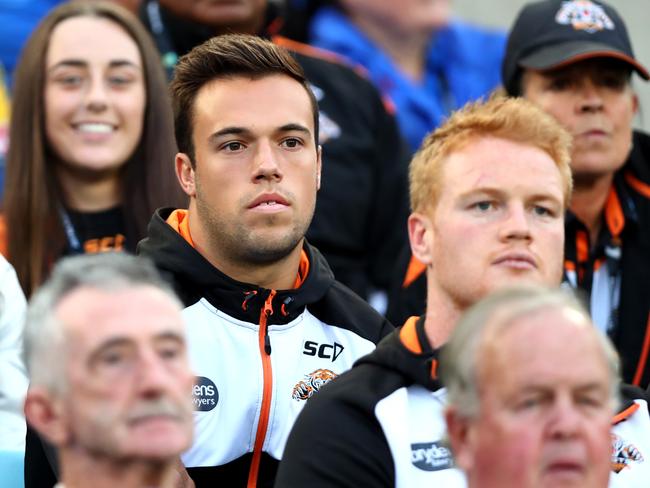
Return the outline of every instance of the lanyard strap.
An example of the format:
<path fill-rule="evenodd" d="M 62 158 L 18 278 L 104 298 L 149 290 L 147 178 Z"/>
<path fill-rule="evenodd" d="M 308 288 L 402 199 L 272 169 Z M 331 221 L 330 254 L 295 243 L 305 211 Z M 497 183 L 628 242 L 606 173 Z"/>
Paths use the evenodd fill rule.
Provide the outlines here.
<path fill-rule="evenodd" d="M 147 2 L 145 10 L 147 15 L 153 36 L 158 49 L 161 54 L 162 63 L 167 75 L 168 80 L 172 80 L 174 69 L 178 61 L 178 55 L 175 50 L 163 22 L 158 1 L 156 0 L 151 0 Z"/>
<path fill-rule="evenodd" d="M 69 215 L 61 205 L 58 206 L 59 213 L 68 243 L 71 254 L 79 254 L 83 253 L 83 250 L 75 229 L 73 225 Z"/>

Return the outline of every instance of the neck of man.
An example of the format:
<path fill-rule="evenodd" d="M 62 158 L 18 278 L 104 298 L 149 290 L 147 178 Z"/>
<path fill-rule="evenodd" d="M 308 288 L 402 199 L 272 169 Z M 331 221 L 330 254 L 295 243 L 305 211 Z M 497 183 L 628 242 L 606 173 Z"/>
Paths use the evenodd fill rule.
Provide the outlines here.
<path fill-rule="evenodd" d="M 427 337 L 432 348 L 437 349 L 447 342 L 457 322 L 462 314 L 464 309 L 452 300 L 447 293 L 443 292 L 435 283 L 431 277 L 427 276 L 427 297 L 424 328 Z M 430 270 L 427 270 L 429 276 Z"/>
<path fill-rule="evenodd" d="M 582 178 L 579 176 L 575 177 L 574 184 L 574 188 L 570 205 L 570 209 L 576 216 L 588 229 L 591 245 L 594 246 L 597 241 L 598 235 L 602 226 L 602 215 L 613 181 L 613 173 L 595 178 Z"/>
<path fill-rule="evenodd" d="M 416 82 L 420 81 L 424 75 L 427 46 L 431 38 L 431 32 L 420 32 L 416 30 L 402 30 L 394 26 L 379 25 L 372 19 L 366 16 L 355 16 L 352 20 L 365 35 L 381 48 L 403 73 Z"/>
<path fill-rule="evenodd" d="M 102 211 L 119 205 L 122 199 L 121 180 L 118 170 L 104 175 L 92 174 L 88 172 L 78 171 L 58 165 L 57 170 L 57 176 L 67 207 L 77 211 L 88 212 Z"/>
<path fill-rule="evenodd" d="M 92 454 L 80 447 L 73 447 L 60 449 L 61 480 L 65 488 L 85 488 L 89 486 L 96 488 L 172 488 L 176 486 L 181 476 L 176 466 L 181 464 L 174 458 L 167 460 L 154 461 L 148 460 L 118 460 Z"/>
<path fill-rule="evenodd" d="M 262 288 L 276 290 L 292 289 L 298 274 L 302 249 L 304 240 L 302 238 L 294 249 L 287 255 L 275 261 L 267 263 L 255 263 L 235 259 L 217 245 L 213 243 L 198 218 L 196 209 L 191 202 L 188 212 L 189 225 L 195 249 L 217 269 L 236 281 L 253 284 Z"/>

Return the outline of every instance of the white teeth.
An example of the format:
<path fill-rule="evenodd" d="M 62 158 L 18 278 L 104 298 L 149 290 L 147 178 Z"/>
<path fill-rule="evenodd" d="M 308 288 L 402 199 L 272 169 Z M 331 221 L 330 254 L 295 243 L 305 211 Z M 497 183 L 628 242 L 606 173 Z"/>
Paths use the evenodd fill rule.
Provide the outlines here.
<path fill-rule="evenodd" d="M 105 134 L 109 133 L 113 131 L 113 126 L 109 124 L 99 123 L 84 123 L 78 125 L 77 129 L 83 132 L 93 133 L 98 134 Z"/>
<path fill-rule="evenodd" d="M 264 202 L 263 205 L 269 205 L 267 206 L 274 205 L 278 202 L 274 201 L 266 201 L 268 202 Z"/>

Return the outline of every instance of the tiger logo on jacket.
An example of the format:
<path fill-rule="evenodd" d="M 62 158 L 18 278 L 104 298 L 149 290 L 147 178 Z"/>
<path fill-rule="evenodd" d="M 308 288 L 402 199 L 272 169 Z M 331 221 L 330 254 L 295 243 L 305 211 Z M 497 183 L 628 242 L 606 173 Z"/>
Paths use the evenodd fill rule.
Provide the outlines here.
<path fill-rule="evenodd" d="M 307 400 L 323 386 L 338 376 L 337 374 L 328 369 L 317 369 L 311 373 L 304 375 L 303 379 L 298 382 L 293 388 L 292 393 L 292 398 L 297 401 Z"/>

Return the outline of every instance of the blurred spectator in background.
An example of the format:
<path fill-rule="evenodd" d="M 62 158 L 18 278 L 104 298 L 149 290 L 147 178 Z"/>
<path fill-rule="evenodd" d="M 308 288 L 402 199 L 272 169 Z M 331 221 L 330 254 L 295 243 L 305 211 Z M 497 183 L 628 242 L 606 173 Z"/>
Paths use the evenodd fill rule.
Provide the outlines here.
<path fill-rule="evenodd" d="M 603 2 L 546 0 L 524 6 L 512 28 L 503 67 L 503 81 L 508 94 L 522 96 L 534 102 L 557 119 L 573 136 L 572 170 L 575 184 L 569 212 L 566 219 L 565 282 L 586 292 L 589 308 L 594 324 L 609 335 L 622 358 L 622 376 L 624 381 L 645 387 L 650 383 L 650 202 L 650 135 L 633 130 L 632 123 L 638 108 L 638 99 L 631 85 L 632 72 L 636 72 L 646 81 L 650 76 L 647 69 L 635 57 L 625 25 L 615 9 Z"/>
<path fill-rule="evenodd" d="M 12 75 L 17 65 L 22 48 L 39 20 L 45 16 L 49 10 L 61 3 L 64 0 L 2 0 L 0 7 L 0 24 L 2 28 L 2 40 L 0 44 L 0 64 L 4 66 L 7 74 L 7 85 L 11 86 Z"/>
<path fill-rule="evenodd" d="M 141 4 L 141 18 L 153 35 L 165 65 L 171 73 L 178 57 L 215 35 L 226 33 L 261 34 L 290 49 L 304 70 L 319 104 L 319 141 L 323 148 L 322 180 L 313 221 L 306 236 L 326 257 L 337 279 L 366 299 L 372 289 L 387 289 L 390 281 L 395 256 L 406 240 L 406 218 L 408 214 L 406 175 L 408 153 L 400 138 L 394 118 L 387 110 L 372 83 L 334 59 L 332 55 L 323 55 L 310 47 L 273 35 L 281 22 L 278 9 L 266 0 L 216 1 L 194 0 L 147 0 Z"/>
<path fill-rule="evenodd" d="M 147 222 L 155 209 L 166 204 L 183 204 L 185 200 L 175 180 L 173 169 L 174 145 L 171 113 L 164 76 L 150 38 L 136 18 L 120 7 L 109 3 L 80 1 L 63 4 L 51 12 L 35 30 L 24 50 L 16 74 L 12 100 L 11 137 L 6 163 L 4 210 L 6 237 L 2 244 L 28 297 L 44 279 L 53 263 L 62 255 L 120 249 L 134 250 L 138 240 L 145 235 Z"/>
<path fill-rule="evenodd" d="M 366 68 L 371 78 L 383 94 L 389 96 L 396 106 L 396 115 L 402 132 L 414 153 L 428 132 L 437 127 L 451 111 L 492 91 L 500 82 L 499 70 L 505 45 L 505 34 L 490 31 L 450 18 L 450 0 L 334 0 L 317 11 L 311 21 L 309 42 L 313 45 L 333 51 Z"/>
<path fill-rule="evenodd" d="M 25 307 L 25 299 L 19 284 L 14 270 L 4 257 L 0 256 L 0 451 L 23 451 L 25 443 L 25 422 L 22 410 L 22 404 L 28 381 L 22 357 L 22 336 Z"/>
<path fill-rule="evenodd" d="M 7 88 L 5 72 L 1 63 L 0 64 L 0 202 L 2 199 L 2 191 L 4 183 L 5 162 L 6 154 L 8 147 L 8 133 L 9 127 L 10 105 L 8 88 Z"/>
<path fill-rule="evenodd" d="M 36 292 L 30 302 L 25 329 L 25 355 L 31 381 L 25 402 L 25 413 L 31 425 L 56 446 L 61 468 L 62 487 L 70 488 L 88 487 L 157 488 L 185 486 L 184 480 L 191 482 L 180 465 L 179 456 L 191 444 L 193 427 L 191 397 L 193 378 L 189 365 L 181 304 L 150 263 L 140 258 L 117 253 L 66 258 L 55 268 L 50 279 Z"/>
<path fill-rule="evenodd" d="M 631 84 L 633 71 L 646 81 L 649 76 L 647 69 L 635 58 L 624 22 L 612 7 L 602 2 L 547 0 L 529 4 L 522 9 L 512 28 L 503 65 L 503 83 L 510 96 L 522 96 L 534 102 L 557 119 L 573 136 L 572 165 L 575 187 L 566 221 L 565 260 L 565 283 L 584 291 L 592 318 L 597 327 L 608 334 L 621 356 L 623 381 L 645 388 L 650 382 L 650 180 L 650 135 L 633 130 L 632 123 L 638 108 L 638 101 Z M 426 293 L 424 266 L 413 258 L 401 279 L 393 288 L 387 317 L 392 321 L 422 312 Z"/>

